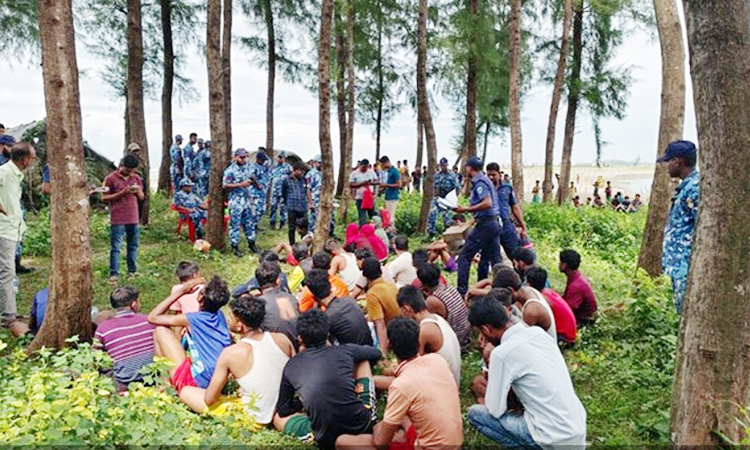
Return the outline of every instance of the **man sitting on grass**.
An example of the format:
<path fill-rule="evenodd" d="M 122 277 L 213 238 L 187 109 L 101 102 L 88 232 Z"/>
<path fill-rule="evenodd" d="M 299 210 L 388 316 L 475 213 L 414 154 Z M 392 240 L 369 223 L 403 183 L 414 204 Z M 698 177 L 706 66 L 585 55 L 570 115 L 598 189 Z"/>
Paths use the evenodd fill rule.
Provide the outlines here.
<path fill-rule="evenodd" d="M 397 288 L 405 286 L 411 285 L 417 277 L 416 270 L 412 262 L 412 255 L 409 251 L 409 244 L 407 236 L 397 236 L 394 241 L 395 250 L 397 257 L 385 267 L 391 277 L 394 281 Z"/>
<path fill-rule="evenodd" d="M 240 341 L 225 348 L 219 356 L 214 373 L 207 389 L 189 386 L 184 387 L 181 393 L 181 399 L 194 411 L 200 413 L 210 412 L 223 403 L 219 397 L 231 374 L 236 381 L 242 394 L 241 401 L 249 415 L 253 417 L 258 425 L 265 426 L 272 422 L 279 393 L 280 382 L 285 365 L 294 354 L 294 346 L 284 334 L 264 332 L 261 326 L 265 316 L 265 302 L 253 296 L 244 296 L 230 302 L 231 311 L 228 318 L 230 329 L 241 336 Z"/>
<path fill-rule="evenodd" d="M 179 394 L 186 385 L 207 388 L 213 375 L 217 360 L 222 350 L 232 343 L 226 319 L 220 309 L 230 300 L 227 285 L 216 275 L 199 294 L 198 299 L 201 308 L 199 312 L 173 315 L 168 313 L 170 307 L 183 295 L 191 291 L 196 285 L 205 284 L 204 278 L 194 278 L 185 283 L 182 288 L 168 297 L 156 306 L 148 315 L 148 321 L 157 327 L 154 331 L 156 354 L 172 361 L 176 365 L 170 370 L 172 383 Z M 179 339 L 169 327 L 187 327 L 188 354 L 187 355 Z"/>
<path fill-rule="evenodd" d="M 552 310 L 555 322 L 558 340 L 563 346 L 568 346 L 574 343 L 576 339 L 576 320 L 572 310 L 568 304 L 557 292 L 550 288 L 544 287 L 547 283 L 547 271 L 539 267 L 531 267 L 526 272 L 528 284 L 533 288 L 542 293 L 547 300 Z"/>
<path fill-rule="evenodd" d="M 298 321 L 298 328 L 301 352 L 288 362 L 283 372 L 274 425 L 280 431 L 303 440 L 309 440 L 312 436 L 322 450 L 333 449 L 338 436 L 345 434 L 360 434 L 370 432 L 376 412 L 374 390 L 369 360 L 378 360 L 381 355 L 376 347 L 349 344 L 334 346 L 328 344 L 330 326 L 327 314 L 317 309 L 313 309 L 301 315 Z"/>
<path fill-rule="evenodd" d="M 379 261 L 372 256 L 364 260 L 362 268 L 363 275 L 368 279 L 368 288 L 366 296 L 366 310 L 368 318 L 374 325 L 379 346 L 383 354 L 386 354 L 387 348 L 387 322 L 400 315 L 400 311 L 397 300 L 397 290 L 394 284 L 383 279 L 382 274 L 382 269 Z"/>
<path fill-rule="evenodd" d="M 366 248 L 357 249 L 355 253 L 356 263 L 361 275 L 357 281 L 355 288 L 351 292 L 352 297 L 357 298 L 368 289 L 368 281 L 366 277 L 362 272 L 365 260 L 369 258 L 374 258 L 375 256 L 372 249 Z M 390 276 L 387 270 L 383 270 L 381 265 L 381 274 L 383 279 L 388 282 L 393 283 L 393 279 Z"/>
<path fill-rule="evenodd" d="M 279 286 L 280 273 L 280 269 L 278 265 L 267 263 L 263 263 L 255 270 L 256 278 L 261 287 L 261 292 L 260 299 L 266 302 L 265 311 L 265 317 L 263 323 L 263 330 L 271 332 L 284 333 L 291 340 L 296 340 L 296 327 L 295 323 L 297 316 L 297 311 L 295 307 L 295 301 L 291 295 L 282 291 Z"/>
<path fill-rule="evenodd" d="M 392 321 L 388 327 L 390 347 L 396 355 L 399 363 L 396 372 L 396 377 L 388 389 L 388 398 L 382 422 L 375 426 L 372 435 L 366 434 L 356 436 L 344 434 L 335 441 L 337 450 L 350 449 L 354 450 L 394 448 L 406 450 L 415 448 L 428 449 L 460 449 L 463 443 L 463 426 L 458 387 L 445 360 L 436 354 L 420 355 L 420 326 L 412 319 L 400 317 Z"/>
<path fill-rule="evenodd" d="M 154 355 L 154 327 L 147 319 L 146 315 L 139 313 L 141 305 L 138 290 L 132 287 L 116 287 L 110 295 L 110 302 L 115 312 L 114 317 L 104 321 L 97 328 L 94 339 L 94 348 L 104 349 L 114 361 L 114 367 L 113 375 L 118 391 L 127 390 L 127 386 L 130 382 L 142 380 L 139 372 L 142 367 L 152 362 Z"/>
<path fill-rule="evenodd" d="M 372 336 L 365 317 L 361 309 L 353 298 L 346 296 L 339 296 L 333 293 L 329 275 L 323 269 L 313 269 L 306 279 L 306 284 L 314 298 L 316 304 L 320 309 L 325 311 L 329 319 L 330 327 L 330 337 L 333 344 L 352 344 L 373 346 Z"/>
<path fill-rule="evenodd" d="M 484 403 L 470 407 L 467 419 L 479 432 L 505 447 L 546 448 L 586 448 L 586 411 L 575 393 L 568 369 L 556 342 L 539 327 L 512 324 L 504 307 L 494 299 L 482 296 L 471 303 L 469 320 L 494 347 L 490 355 L 489 373 Z"/>
<path fill-rule="evenodd" d="M 544 330 L 557 342 L 557 332 L 554 314 L 547 299 L 537 290 L 527 285 L 523 285 L 519 276 L 514 269 L 506 268 L 501 268 L 495 275 L 492 286 L 494 288 L 506 288 L 511 291 L 514 302 L 520 307 L 522 316 L 525 323 L 530 326 L 538 326 Z"/>
<path fill-rule="evenodd" d="M 170 310 L 180 313 L 185 313 L 198 312 L 200 308 L 197 298 L 200 291 L 206 285 L 200 284 L 194 287 L 190 292 L 181 296 L 170 306 Z M 171 292 L 173 294 L 180 290 L 185 283 L 194 278 L 200 278 L 199 267 L 195 262 L 189 261 L 183 261 L 179 263 L 175 273 L 179 280 L 180 284 L 173 286 Z"/>
<path fill-rule="evenodd" d="M 264 250 L 259 257 L 259 264 L 268 263 L 279 267 L 279 289 L 283 292 L 288 294 L 290 292 L 287 275 L 280 269 L 279 262 L 280 260 L 278 254 L 270 250 Z M 235 287 L 231 294 L 233 298 L 238 298 L 244 294 L 249 294 L 257 296 L 262 294 L 260 285 L 255 277 L 253 277 L 246 283 Z"/>
<path fill-rule="evenodd" d="M 345 282 L 350 293 L 357 287 L 357 282 L 361 276 L 361 271 L 357 264 L 357 260 L 355 255 L 344 250 L 340 244 L 335 240 L 331 239 L 326 242 L 325 249 L 332 257 L 331 264 L 329 271 L 329 275 L 337 275 Z"/>
<path fill-rule="evenodd" d="M 300 289 L 307 273 L 312 269 L 312 259 L 309 254 L 309 246 L 303 241 L 295 243 L 292 248 L 293 258 L 288 259 L 288 264 L 295 266 L 288 278 L 290 291 L 293 293 Z"/>
<path fill-rule="evenodd" d="M 575 316 L 578 327 L 581 327 L 593 324 L 596 318 L 597 308 L 597 302 L 589 281 L 580 273 L 579 269 L 581 258 L 577 252 L 571 249 L 567 249 L 560 252 L 559 259 L 560 259 L 559 270 L 566 275 L 567 283 L 563 296 L 565 300 L 570 306 Z"/>
<path fill-rule="evenodd" d="M 308 282 L 309 272 L 304 283 L 306 285 L 298 296 L 298 308 L 301 313 L 307 311 L 315 306 L 315 298 L 308 287 Z M 334 274 L 328 277 L 331 289 L 334 296 L 343 298 L 351 296 L 347 286 L 341 278 Z M 313 270 L 317 269 L 321 269 L 327 272 L 330 270 L 332 257 L 326 252 L 318 252 L 313 257 Z"/>
<path fill-rule="evenodd" d="M 471 326 L 468 320 L 468 310 L 465 302 L 455 287 L 440 282 L 441 273 L 438 267 L 432 263 L 427 263 L 418 268 L 417 272 L 422 291 L 425 297 L 428 310 L 446 319 L 457 336 L 461 345 L 462 352 L 468 351 L 471 344 Z"/>

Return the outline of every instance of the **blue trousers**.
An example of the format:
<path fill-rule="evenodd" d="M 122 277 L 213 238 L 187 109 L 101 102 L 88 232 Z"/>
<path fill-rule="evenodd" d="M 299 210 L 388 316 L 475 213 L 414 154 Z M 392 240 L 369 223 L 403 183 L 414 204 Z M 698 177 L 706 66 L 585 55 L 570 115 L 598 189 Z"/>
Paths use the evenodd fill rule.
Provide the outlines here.
<path fill-rule="evenodd" d="M 483 279 L 487 277 L 490 267 L 500 261 L 500 242 L 498 237 L 500 233 L 500 226 L 496 217 L 478 219 L 473 231 L 467 237 L 465 244 L 460 253 L 458 259 L 458 275 L 457 288 L 461 295 L 465 295 L 468 290 L 471 263 L 475 255 L 481 251 L 481 258 L 479 266 L 478 279 Z"/>
<path fill-rule="evenodd" d="M 243 228 L 249 241 L 251 236 L 252 225 L 251 209 L 245 201 L 243 204 L 234 204 L 230 203 L 229 208 L 230 214 L 229 233 L 229 241 L 231 246 L 238 246 L 240 237 L 240 229 Z"/>
<path fill-rule="evenodd" d="M 127 252 L 126 257 L 128 273 L 135 273 L 137 269 L 136 265 L 139 241 L 139 228 L 138 224 L 129 224 L 127 225 L 111 225 L 110 240 L 111 247 L 110 250 L 110 262 L 109 267 L 111 276 L 119 275 L 120 258 L 123 239 L 127 236 Z"/>
<path fill-rule="evenodd" d="M 469 408 L 467 416 L 467 421 L 482 434 L 506 448 L 524 448 L 536 450 L 541 450 L 540 446 L 534 442 L 524 418 L 523 415 L 509 412 L 503 414 L 500 418 L 496 418 L 490 414 L 486 406 L 482 405 L 474 405 Z"/>
<path fill-rule="evenodd" d="M 277 212 L 278 210 L 278 215 L 280 222 L 282 226 L 287 222 L 287 210 L 284 198 L 280 195 L 272 195 L 270 208 L 269 215 L 271 228 L 276 224 Z"/>

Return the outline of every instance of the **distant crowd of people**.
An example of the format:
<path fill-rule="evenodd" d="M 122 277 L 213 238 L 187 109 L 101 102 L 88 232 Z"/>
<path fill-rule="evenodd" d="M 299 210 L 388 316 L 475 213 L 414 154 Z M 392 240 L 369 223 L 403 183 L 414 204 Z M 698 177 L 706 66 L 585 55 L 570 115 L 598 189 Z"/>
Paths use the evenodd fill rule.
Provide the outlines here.
<path fill-rule="evenodd" d="M 597 208 L 603 208 L 610 207 L 615 210 L 621 212 L 633 213 L 638 211 L 643 205 L 640 194 L 636 193 L 632 199 L 629 195 L 623 195 L 622 191 L 617 191 L 613 196 L 613 189 L 610 180 L 606 181 L 606 187 L 603 177 L 599 176 L 597 180 L 593 185 L 594 191 L 592 197 L 587 197 L 584 204 L 582 197 L 578 193 L 578 188 L 575 182 L 571 181 L 567 193 L 570 204 L 575 207 L 580 207 L 585 206 Z M 541 199 L 542 187 L 538 179 L 532 189 L 532 199 L 534 203 L 540 203 Z M 603 199 L 600 192 L 603 188 L 604 194 Z"/>

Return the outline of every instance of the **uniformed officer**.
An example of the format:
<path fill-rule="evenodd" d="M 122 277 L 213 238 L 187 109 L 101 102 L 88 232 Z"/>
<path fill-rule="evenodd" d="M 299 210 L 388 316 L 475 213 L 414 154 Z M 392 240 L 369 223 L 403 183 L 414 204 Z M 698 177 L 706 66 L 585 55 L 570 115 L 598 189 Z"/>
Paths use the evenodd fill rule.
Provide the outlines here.
<path fill-rule="evenodd" d="M 248 154 L 244 148 L 236 149 L 234 161 L 224 172 L 222 187 L 228 191 L 228 200 L 230 216 L 229 239 L 233 252 L 238 257 L 243 256 L 239 248 L 240 228 L 244 228 L 245 235 L 248 239 L 248 244 L 250 251 L 253 251 L 254 243 L 250 240 L 251 220 L 251 211 L 249 201 L 250 193 L 249 188 L 253 182 L 251 176 L 249 165 L 245 162 Z"/>
<path fill-rule="evenodd" d="M 285 202 L 281 192 L 281 187 L 283 179 L 290 174 L 292 170 L 291 165 L 286 162 L 284 151 L 277 154 L 276 162 L 271 171 L 272 192 L 270 210 L 269 214 L 270 218 L 270 227 L 275 228 L 277 212 L 280 220 L 280 224 L 279 229 L 283 228 L 287 220 L 287 211 Z"/>
<path fill-rule="evenodd" d="M 198 147 L 198 139 L 197 134 L 193 132 L 194 133 L 190 133 L 188 143 L 184 146 L 182 150 L 183 170 L 183 177 L 189 176 L 189 170 L 192 159 L 193 158 Z"/>
<path fill-rule="evenodd" d="M 172 187 L 175 193 L 180 189 L 180 183 L 183 177 L 184 164 L 181 146 L 183 141 L 183 136 L 179 134 L 175 136 L 175 142 L 171 145 L 169 150 L 171 162 L 170 165 L 170 176 L 172 183 Z"/>
<path fill-rule="evenodd" d="M 316 155 L 311 163 L 311 168 L 307 172 L 305 176 L 306 183 L 310 193 L 311 203 L 309 206 L 310 211 L 309 228 L 310 232 L 314 232 L 317 218 L 317 212 L 320 206 L 320 200 L 322 185 L 322 174 L 320 170 L 322 162 L 322 158 L 320 154 Z"/>
<path fill-rule="evenodd" d="M 190 220 L 194 223 L 197 238 L 202 239 L 204 234 L 203 231 L 203 223 L 207 217 L 207 205 L 193 192 L 194 186 L 194 182 L 188 178 L 184 178 L 180 183 L 179 188 L 174 195 L 174 205 L 187 210 Z"/>
<path fill-rule="evenodd" d="M 431 203 L 428 219 L 427 231 L 430 236 L 436 234 L 438 216 L 442 216 L 443 223 L 446 228 L 450 226 L 452 222 L 452 212 L 440 206 L 438 202 L 438 198 L 445 198 L 450 192 L 460 188 L 460 184 L 456 175 L 448 170 L 448 160 L 444 157 L 439 161 L 440 168 L 439 172 L 435 174 L 434 183 L 434 196 Z"/>
<path fill-rule="evenodd" d="M 482 171 L 483 163 L 478 157 L 472 157 L 467 161 L 466 166 L 467 175 L 471 178 L 472 188 L 470 198 L 470 204 L 469 208 L 459 207 L 453 209 L 457 213 L 473 213 L 475 221 L 475 227 L 468 236 L 458 258 L 458 274 L 457 289 L 464 296 L 468 290 L 470 265 L 475 255 L 481 251 L 478 278 L 482 279 L 486 278 L 490 267 L 496 263 L 500 262 L 500 243 L 498 237 L 500 233 L 499 215 L 497 193 L 492 182 Z"/>
<path fill-rule="evenodd" d="M 270 174 L 270 162 L 265 152 L 265 148 L 259 146 L 255 162 L 248 164 L 252 183 L 249 188 L 250 222 L 250 228 L 247 230 L 250 250 L 254 253 L 260 252 L 255 244 L 258 226 L 266 210 L 266 198 Z"/>
<path fill-rule="evenodd" d="M 208 193 L 208 184 L 210 175 L 211 155 L 211 142 L 209 139 L 202 148 L 199 144 L 199 149 L 192 161 L 191 174 L 195 185 L 194 192 L 200 199 L 204 199 Z"/>

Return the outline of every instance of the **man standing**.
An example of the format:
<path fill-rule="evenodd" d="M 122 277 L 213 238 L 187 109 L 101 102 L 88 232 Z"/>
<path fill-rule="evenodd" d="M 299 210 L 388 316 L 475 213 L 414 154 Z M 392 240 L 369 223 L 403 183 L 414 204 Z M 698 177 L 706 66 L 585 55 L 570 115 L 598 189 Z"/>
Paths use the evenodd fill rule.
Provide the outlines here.
<path fill-rule="evenodd" d="M 395 219 L 396 210 L 400 196 L 400 192 L 402 185 L 401 181 L 402 177 L 398 169 L 392 166 L 392 164 L 387 156 L 382 156 L 380 160 L 381 165 L 386 173 L 386 181 L 379 186 L 385 189 L 385 208 L 390 213 L 392 220 Z"/>
<path fill-rule="evenodd" d="M 133 155 L 128 155 L 123 158 L 122 164 L 116 171 L 106 177 L 104 181 L 104 186 L 110 189 L 102 197 L 102 201 L 108 203 L 110 215 L 111 230 L 110 235 L 110 261 L 109 266 L 110 274 L 109 283 L 116 283 L 119 277 L 120 254 L 123 238 L 127 235 L 127 268 L 129 276 L 135 275 L 139 240 L 139 213 L 138 202 L 144 200 L 144 189 L 142 181 L 136 172 L 139 164 L 138 158 Z"/>
<path fill-rule="evenodd" d="M 208 185 L 210 173 L 211 157 L 211 141 L 207 141 L 203 146 L 199 145 L 199 149 L 193 159 L 191 166 L 192 177 L 195 184 L 195 194 L 202 200 L 208 195 Z"/>
<path fill-rule="evenodd" d="M 586 411 L 576 394 L 564 359 L 555 341 L 540 328 L 512 322 L 503 306 L 492 297 L 481 297 L 472 301 L 469 311 L 469 319 L 487 341 L 495 346 L 489 357 L 489 371 L 484 404 L 478 404 L 469 408 L 467 419 L 479 432 L 505 447 L 584 449 L 586 444 Z"/>
<path fill-rule="evenodd" d="M 304 173 L 306 166 L 301 162 L 295 162 L 291 175 L 283 179 L 281 186 L 282 197 L 286 205 L 289 221 L 288 237 L 290 245 L 295 245 L 296 237 L 297 220 L 307 216 L 308 206 L 310 203 L 310 194 L 305 185 Z"/>
<path fill-rule="evenodd" d="M 374 213 L 374 197 L 369 185 L 379 184 L 379 179 L 373 170 L 369 169 L 369 162 L 366 158 L 360 161 L 357 169 L 352 172 L 349 177 L 349 188 L 356 189 L 355 200 L 358 212 L 358 223 L 361 226 L 368 222 Z M 367 204 L 368 201 L 373 201 L 373 207 Z"/>
<path fill-rule="evenodd" d="M 171 161 L 170 166 L 170 175 L 172 183 L 172 188 L 176 193 L 179 189 L 179 185 L 183 177 L 183 173 L 184 167 L 181 147 L 183 139 L 182 135 L 179 134 L 175 136 L 175 142 L 170 147 L 170 157 Z"/>
<path fill-rule="evenodd" d="M 189 141 L 182 150 L 183 168 L 183 176 L 189 177 L 189 170 L 192 159 L 194 157 L 198 140 L 197 134 L 193 132 L 189 136 Z"/>
<path fill-rule="evenodd" d="M 316 226 L 317 214 L 320 204 L 320 200 L 322 185 L 322 174 L 320 170 L 322 162 L 322 157 L 318 153 L 314 158 L 311 164 L 311 168 L 307 172 L 305 176 L 307 187 L 310 193 L 309 200 L 310 217 L 309 224 L 309 231 L 314 232 Z"/>
<path fill-rule="evenodd" d="M 428 234 L 433 238 L 437 231 L 437 219 L 440 214 L 446 229 L 451 225 L 452 212 L 448 209 L 441 207 L 438 202 L 438 198 L 444 198 L 452 191 L 460 189 L 460 185 L 456 174 L 448 170 L 448 160 L 444 157 L 440 159 L 440 168 L 439 172 L 435 174 L 434 183 L 434 196 L 430 208 L 427 229 Z"/>
<path fill-rule="evenodd" d="M 675 141 L 669 145 L 664 155 L 658 162 L 667 162 L 670 176 L 682 180 L 676 190 L 664 232 L 662 264 L 664 273 L 671 278 L 674 294 L 674 301 L 677 311 L 681 314 L 683 301 L 686 294 L 688 276 L 692 249 L 693 235 L 698 214 L 698 207 L 700 196 L 700 175 L 696 168 L 697 158 L 697 150 L 694 144 L 688 141 Z"/>
<path fill-rule="evenodd" d="M 249 188 L 249 200 L 251 219 L 251 226 L 248 237 L 250 241 L 250 248 L 253 253 L 258 253 L 259 251 L 255 245 L 258 226 L 266 210 L 266 196 L 268 187 L 270 172 L 270 168 L 269 159 L 265 152 L 265 147 L 259 147 L 256 155 L 256 159 L 255 163 L 249 163 L 249 169 L 252 183 Z"/>
<path fill-rule="evenodd" d="M 526 225 L 523 217 L 523 213 L 516 199 L 512 184 L 502 180 L 499 165 L 493 162 L 487 165 L 487 175 L 493 183 L 497 191 L 498 200 L 499 216 L 502 222 L 502 227 L 499 239 L 507 257 L 512 258 L 515 250 L 521 246 L 521 238 L 526 238 Z M 516 226 L 511 217 L 511 213 L 519 225 L 521 232 L 520 238 L 516 228 Z"/>
<path fill-rule="evenodd" d="M 20 142 L 12 147 L 10 155 L 10 161 L 0 167 L 0 296 L 2 311 L 0 325 L 6 327 L 15 320 L 17 311 L 16 304 L 16 289 L 13 282 L 16 277 L 16 268 L 15 259 L 17 247 L 26 229 L 26 226 L 21 206 L 22 184 L 24 177 L 22 171 L 34 164 L 37 158 L 35 150 L 32 145 L 26 142 Z"/>
<path fill-rule="evenodd" d="M 248 153 L 244 148 L 236 149 L 234 162 L 224 171 L 223 178 L 223 188 L 228 191 L 228 203 L 230 215 L 229 241 L 235 256 L 241 257 L 242 253 L 239 248 L 240 228 L 244 228 L 245 235 L 248 239 L 248 245 L 251 252 L 253 251 L 254 244 L 250 239 L 250 234 L 249 230 L 251 222 L 250 218 L 249 195 L 249 187 L 251 184 L 251 175 L 246 160 Z"/>
<path fill-rule="evenodd" d="M 478 157 L 472 157 L 466 163 L 467 175 L 471 178 L 472 188 L 470 198 L 470 206 L 466 208 L 461 207 L 453 208 L 456 213 L 470 212 L 474 214 L 475 224 L 474 230 L 469 234 L 458 258 L 458 274 L 457 289 L 463 296 L 468 292 L 469 274 L 471 263 L 476 254 L 481 251 L 481 257 L 478 274 L 478 279 L 486 279 L 490 266 L 500 262 L 500 243 L 498 239 L 500 232 L 497 192 L 491 181 L 482 171 L 483 163 Z"/>
<path fill-rule="evenodd" d="M 291 165 L 285 162 L 285 152 L 278 152 L 276 160 L 276 165 L 272 168 L 271 173 L 272 192 L 270 210 L 269 214 L 270 218 L 270 227 L 275 229 L 277 214 L 277 210 L 279 216 L 280 224 L 279 229 L 283 228 L 287 220 L 287 211 L 281 191 L 282 182 L 285 177 L 289 176 L 292 170 Z"/>

